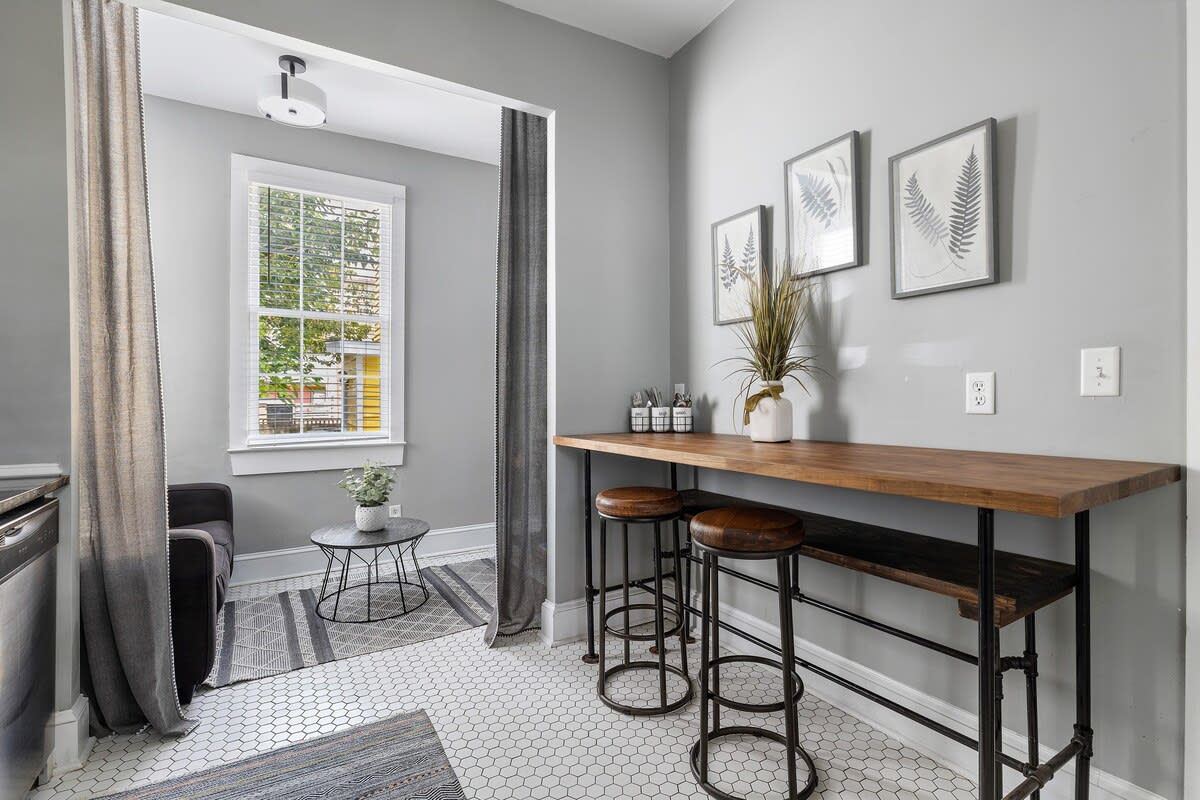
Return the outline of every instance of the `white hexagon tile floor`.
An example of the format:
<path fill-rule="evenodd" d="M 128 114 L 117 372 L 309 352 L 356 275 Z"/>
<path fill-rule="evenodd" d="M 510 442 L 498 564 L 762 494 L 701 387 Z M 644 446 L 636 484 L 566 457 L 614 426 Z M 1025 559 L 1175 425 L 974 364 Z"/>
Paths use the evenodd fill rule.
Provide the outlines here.
<path fill-rule="evenodd" d="M 433 722 L 468 797 L 477 800 L 540 798 L 707 798 L 691 774 L 687 759 L 698 732 L 698 702 L 668 717 L 628 717 L 606 708 L 595 695 L 596 668 L 581 663 L 579 646 L 546 647 L 535 632 L 512 638 L 503 649 L 488 650 L 477 628 L 442 638 L 218 689 L 197 696 L 187 712 L 201 724 L 186 737 L 168 741 L 150 733 L 98 740 L 85 769 L 63 775 L 34 793 L 33 800 L 94 797 L 202 769 L 411 710 L 424 709 Z M 817 765 L 820 786 L 814 797 L 824 800 L 972 800 L 973 782 L 810 694 L 800 706 L 800 738 Z M 710 770 L 719 787 L 755 798 L 783 797 L 783 746 L 736 737 L 715 743 Z M 722 671 L 722 685 L 740 699 L 761 703 L 779 697 L 779 675 L 755 666 L 732 665 Z M 656 694 L 656 673 L 626 676 L 614 689 L 623 698 Z M 782 731 L 782 715 L 732 714 L 726 709 L 724 722 L 756 724 Z M 610 641 L 611 664 L 620 659 L 619 645 Z M 689 651 L 691 670 L 696 670 L 698 647 Z M 237 590 L 243 597 L 256 588 L 244 587 Z"/>

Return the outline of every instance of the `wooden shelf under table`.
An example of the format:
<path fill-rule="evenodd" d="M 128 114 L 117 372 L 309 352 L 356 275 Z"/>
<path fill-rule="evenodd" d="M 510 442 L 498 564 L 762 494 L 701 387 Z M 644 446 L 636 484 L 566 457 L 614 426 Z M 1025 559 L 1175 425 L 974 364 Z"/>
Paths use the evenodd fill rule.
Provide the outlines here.
<path fill-rule="evenodd" d="M 805 542 L 801 552 L 802 556 L 886 579 L 958 600 L 960 616 L 978 620 L 978 548 L 971 545 L 793 509 L 785 509 L 798 516 L 805 525 Z M 996 627 L 1004 627 L 1070 594 L 1075 584 L 1074 565 L 997 550 L 995 572 L 996 598 Z M 737 506 L 780 508 L 735 497 L 698 490 L 682 490 L 685 518 L 713 508 Z"/>

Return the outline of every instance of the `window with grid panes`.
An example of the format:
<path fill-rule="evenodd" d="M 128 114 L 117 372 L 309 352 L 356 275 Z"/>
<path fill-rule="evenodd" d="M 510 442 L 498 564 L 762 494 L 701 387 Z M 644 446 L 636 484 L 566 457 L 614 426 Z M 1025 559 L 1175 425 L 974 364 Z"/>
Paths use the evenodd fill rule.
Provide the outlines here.
<path fill-rule="evenodd" d="M 390 296 L 392 207 L 387 204 L 287 185 L 249 181 L 247 202 L 249 243 L 248 270 L 250 329 L 247 339 L 247 444 L 354 438 L 385 438 L 389 435 L 390 397 L 389 363 L 391 329 Z"/>

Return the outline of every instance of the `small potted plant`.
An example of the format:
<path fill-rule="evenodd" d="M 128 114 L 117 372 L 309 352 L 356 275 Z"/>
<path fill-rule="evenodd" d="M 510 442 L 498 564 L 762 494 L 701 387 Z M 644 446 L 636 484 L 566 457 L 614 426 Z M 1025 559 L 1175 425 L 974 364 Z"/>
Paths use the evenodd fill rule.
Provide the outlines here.
<path fill-rule="evenodd" d="M 791 379 L 807 392 L 804 378 L 819 370 L 813 355 L 804 353 L 797 341 L 809 318 L 812 286 L 806 277 L 795 275 L 790 263 L 785 263 L 778 281 L 771 281 L 765 270 L 759 275 L 743 273 L 749 282 L 749 319 L 738 326 L 736 333 L 745 353 L 725 360 L 742 364 L 730 374 L 744 376 L 737 396 L 744 397 L 743 424 L 749 427 L 750 439 L 762 442 L 781 442 L 793 439 L 792 403 L 782 396 L 786 379 Z M 750 393 L 756 383 L 759 391 Z"/>
<path fill-rule="evenodd" d="M 337 485 L 345 490 L 357 504 L 355 516 L 356 527 L 361 531 L 366 532 L 378 531 L 386 526 L 388 515 L 386 504 L 395 481 L 395 471 L 367 461 L 358 475 L 353 469 L 345 470 L 345 476 Z"/>

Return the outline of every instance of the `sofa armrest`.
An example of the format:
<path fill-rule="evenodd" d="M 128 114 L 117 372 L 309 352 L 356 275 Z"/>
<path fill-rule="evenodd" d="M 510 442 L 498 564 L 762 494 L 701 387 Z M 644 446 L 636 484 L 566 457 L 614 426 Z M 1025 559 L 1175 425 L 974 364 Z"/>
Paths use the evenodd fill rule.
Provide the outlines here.
<path fill-rule="evenodd" d="M 215 587 L 215 548 L 212 538 L 204 530 L 172 529 L 169 533 L 169 578 L 174 666 L 178 693 L 182 703 L 190 702 L 194 688 L 202 682 L 211 670 L 215 659 L 217 613 Z"/>
<path fill-rule="evenodd" d="M 218 483 L 191 483 L 168 486 L 169 528 L 185 528 L 190 525 L 216 520 L 224 520 L 233 526 L 233 510 L 232 493 L 228 486 Z"/>

